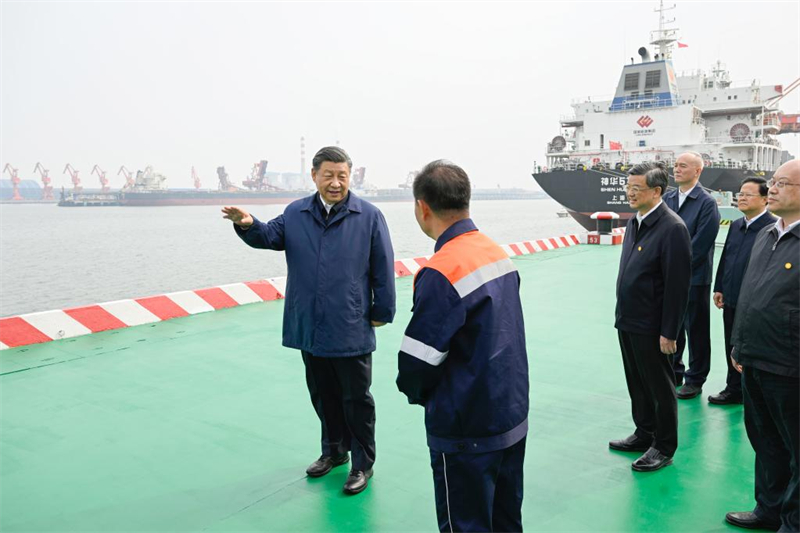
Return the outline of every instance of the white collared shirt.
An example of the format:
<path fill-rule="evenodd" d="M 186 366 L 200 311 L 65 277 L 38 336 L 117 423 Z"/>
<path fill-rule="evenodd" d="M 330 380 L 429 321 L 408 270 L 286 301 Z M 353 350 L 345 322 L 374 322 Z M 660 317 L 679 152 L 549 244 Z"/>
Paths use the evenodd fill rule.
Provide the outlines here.
<path fill-rule="evenodd" d="M 688 196 L 697 186 L 699 182 L 697 183 L 690 189 L 684 193 L 684 192 L 679 189 L 679 210 L 681 207 L 685 200 Z"/>
<path fill-rule="evenodd" d="M 321 195 L 319 195 L 319 199 L 327 214 L 330 215 L 330 214 L 331 209 L 337 204 L 329 204 L 325 202 Z"/>
<path fill-rule="evenodd" d="M 637 212 L 636 216 L 637 224 L 638 222 L 638 227 L 640 227 L 643 220 L 657 209 L 663 202 L 661 199 L 658 204 L 645 214 L 643 215 L 642 216 L 640 212 Z"/>
<path fill-rule="evenodd" d="M 800 224 L 800 220 L 796 221 L 788 226 L 789 227 L 784 227 L 784 222 L 782 218 L 779 218 L 775 225 L 778 232 L 778 241 L 787 233 Z"/>
<path fill-rule="evenodd" d="M 759 218 L 763 216 L 767 211 L 767 209 L 764 209 L 761 213 L 755 216 L 750 219 L 749 220 L 745 218 L 745 223 L 747 228 L 749 228 L 753 222 L 754 222 Z"/>

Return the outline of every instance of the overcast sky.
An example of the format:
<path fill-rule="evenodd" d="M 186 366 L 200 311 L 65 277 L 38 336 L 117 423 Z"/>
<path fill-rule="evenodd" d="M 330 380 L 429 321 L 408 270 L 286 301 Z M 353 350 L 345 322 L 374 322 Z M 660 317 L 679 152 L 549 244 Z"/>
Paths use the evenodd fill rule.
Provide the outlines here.
<path fill-rule="evenodd" d="M 10 163 L 28 180 L 37 160 L 50 169 L 56 187 L 69 182 L 62 172 L 67 161 L 80 170 L 84 186 L 98 186 L 91 166 L 99 163 L 118 188 L 124 181 L 115 175 L 121 164 L 135 170 L 150 164 L 167 176 L 170 187 L 190 187 L 190 168 L 195 165 L 206 187 L 216 187 L 215 167 L 225 165 L 232 180 L 240 183 L 256 160 L 268 159 L 270 171 L 300 171 L 299 139 L 305 135 L 308 166 L 316 148 L 339 141 L 358 166 L 367 166 L 367 180 L 381 186 L 394 186 L 430 160 L 447 157 L 465 168 L 477 186 L 535 186 L 530 175 L 534 160 L 544 162 L 545 143 L 559 133 L 558 116 L 569 113 L 572 98 L 613 95 L 622 67 L 657 27 L 656 2 L 418 3 L 266 3 L 2 2 L 2 7 L 1 164 Z M 800 1 L 786 2 L 680 2 L 673 11 L 685 49 L 675 50 L 675 70 L 706 69 L 719 58 L 730 68 L 732 79 L 786 85 L 800 75 Z M 800 89 L 782 101 L 785 113 L 800 112 Z M 800 156 L 800 135 L 783 135 L 783 147 Z"/>

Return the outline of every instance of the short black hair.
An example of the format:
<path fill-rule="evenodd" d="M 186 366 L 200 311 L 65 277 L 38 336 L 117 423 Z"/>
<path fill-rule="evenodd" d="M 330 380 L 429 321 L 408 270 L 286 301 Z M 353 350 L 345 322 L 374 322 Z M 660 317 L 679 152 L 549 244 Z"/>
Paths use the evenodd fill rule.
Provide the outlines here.
<path fill-rule="evenodd" d="M 468 210 L 471 194 L 471 184 L 467 174 L 462 168 L 446 160 L 436 160 L 426 165 L 415 178 L 413 184 L 413 193 L 415 200 L 422 200 L 430 206 L 434 213 L 440 213 L 450 211 L 460 212 Z"/>
<path fill-rule="evenodd" d="M 756 176 L 751 176 L 746 178 L 742 182 L 742 186 L 746 183 L 756 183 L 759 187 L 759 194 L 763 197 L 767 197 L 769 188 L 767 182 L 764 178 Z"/>
<path fill-rule="evenodd" d="M 660 187 L 662 196 L 666 193 L 669 181 L 669 174 L 666 169 L 666 165 L 662 162 L 645 162 L 634 165 L 628 172 L 628 175 L 641 175 L 645 176 L 647 186 L 651 188 Z"/>
<path fill-rule="evenodd" d="M 314 156 L 312 162 L 312 166 L 315 171 L 318 171 L 321 166 L 324 162 L 343 163 L 347 163 L 349 168 L 352 169 L 352 161 L 346 151 L 337 146 L 328 146 L 320 149 Z"/>

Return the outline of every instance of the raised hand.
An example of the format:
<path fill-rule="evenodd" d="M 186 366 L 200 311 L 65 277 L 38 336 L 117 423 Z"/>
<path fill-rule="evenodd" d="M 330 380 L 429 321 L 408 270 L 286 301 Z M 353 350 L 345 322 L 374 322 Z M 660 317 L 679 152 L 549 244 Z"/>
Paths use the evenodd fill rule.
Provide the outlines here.
<path fill-rule="evenodd" d="M 227 206 L 222 208 L 223 218 L 230 220 L 235 224 L 243 228 L 246 228 L 252 225 L 254 221 L 251 215 L 246 211 L 238 207 L 231 206 Z"/>

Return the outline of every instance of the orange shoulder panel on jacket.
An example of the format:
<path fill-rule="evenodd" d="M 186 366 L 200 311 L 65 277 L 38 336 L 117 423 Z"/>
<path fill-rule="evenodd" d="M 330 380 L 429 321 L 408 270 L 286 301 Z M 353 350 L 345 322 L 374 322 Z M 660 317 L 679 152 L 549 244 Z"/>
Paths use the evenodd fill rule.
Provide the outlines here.
<path fill-rule="evenodd" d="M 471 231 L 462 234 L 447 242 L 439 251 L 435 253 L 425 267 L 435 269 L 442 274 L 453 284 L 482 267 L 500 260 L 509 258 L 507 253 L 498 245 L 488 237 L 478 231 Z"/>

